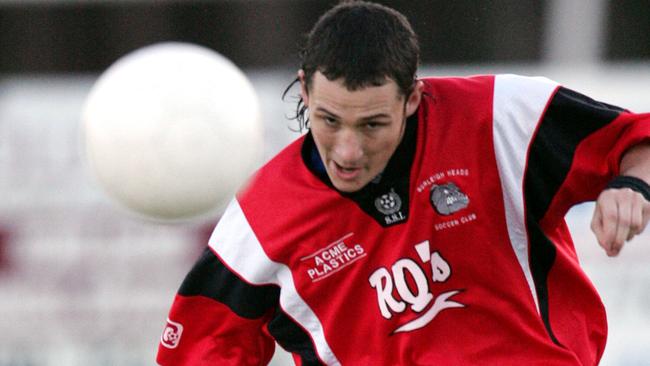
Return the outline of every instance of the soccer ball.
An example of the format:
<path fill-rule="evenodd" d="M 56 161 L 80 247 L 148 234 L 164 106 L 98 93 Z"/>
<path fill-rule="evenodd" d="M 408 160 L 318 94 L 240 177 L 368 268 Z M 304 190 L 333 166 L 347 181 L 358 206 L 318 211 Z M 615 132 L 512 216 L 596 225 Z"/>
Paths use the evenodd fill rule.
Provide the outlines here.
<path fill-rule="evenodd" d="M 259 162 L 263 142 L 258 99 L 250 82 L 239 68 L 220 54 L 204 47 L 187 43 L 159 43 L 136 50 L 122 57 L 101 74 L 87 96 L 82 113 L 82 136 L 87 164 L 96 180 L 110 196 L 127 208 L 145 217 L 166 221 L 186 220 L 217 213 L 225 204 Z"/>

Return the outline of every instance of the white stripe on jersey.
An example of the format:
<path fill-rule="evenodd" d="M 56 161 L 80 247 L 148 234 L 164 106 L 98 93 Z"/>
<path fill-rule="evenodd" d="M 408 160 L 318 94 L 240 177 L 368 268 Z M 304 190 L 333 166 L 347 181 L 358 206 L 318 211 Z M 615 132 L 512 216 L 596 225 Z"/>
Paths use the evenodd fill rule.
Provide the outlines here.
<path fill-rule="evenodd" d="M 254 285 L 274 284 L 281 287 L 280 302 L 282 309 L 305 329 L 314 341 L 318 355 L 327 365 L 341 365 L 326 342 L 321 323 L 307 303 L 301 298 L 295 287 L 290 269 L 284 264 L 272 261 L 266 254 L 249 224 L 238 202 L 235 198 L 230 203 L 211 236 L 208 244 L 234 272 L 245 281 Z"/>
<path fill-rule="evenodd" d="M 537 77 L 533 78 L 514 75 L 497 75 L 495 79 L 493 105 L 493 131 L 494 145 L 498 169 L 503 193 L 507 226 L 511 244 L 526 278 L 539 313 L 539 304 L 529 263 L 528 244 L 524 211 L 523 185 L 528 151 L 534 133 L 550 98 L 556 89 L 558 84 L 548 79 Z"/>

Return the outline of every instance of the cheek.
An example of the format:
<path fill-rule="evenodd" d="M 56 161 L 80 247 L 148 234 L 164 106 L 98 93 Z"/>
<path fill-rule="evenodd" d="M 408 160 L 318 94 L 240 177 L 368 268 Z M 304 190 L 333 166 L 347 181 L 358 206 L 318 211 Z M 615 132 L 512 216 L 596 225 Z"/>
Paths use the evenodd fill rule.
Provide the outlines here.
<path fill-rule="evenodd" d="M 390 139 L 385 139 L 381 141 L 378 141 L 365 151 L 370 163 L 371 169 L 378 170 L 383 170 L 393 154 L 400 140 Z"/>
<path fill-rule="evenodd" d="M 312 127 L 311 131 L 316 146 L 318 150 L 321 157 L 327 153 L 331 148 L 333 141 L 332 137 L 327 134 L 323 133 L 319 130 Z"/>
<path fill-rule="evenodd" d="M 393 130 L 387 131 L 378 138 L 375 141 L 372 145 L 372 151 L 377 155 L 387 156 L 391 156 L 396 149 L 399 144 L 401 140 L 400 130 Z"/>

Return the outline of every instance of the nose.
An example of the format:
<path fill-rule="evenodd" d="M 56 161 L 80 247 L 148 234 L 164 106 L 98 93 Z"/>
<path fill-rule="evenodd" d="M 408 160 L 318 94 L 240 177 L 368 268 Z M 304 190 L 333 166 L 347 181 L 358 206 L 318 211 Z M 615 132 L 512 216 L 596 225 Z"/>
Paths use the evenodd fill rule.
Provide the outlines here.
<path fill-rule="evenodd" d="M 345 129 L 340 131 L 334 150 L 335 156 L 338 164 L 347 167 L 355 167 L 360 164 L 360 161 L 364 155 L 362 137 L 357 134 L 355 130 Z"/>

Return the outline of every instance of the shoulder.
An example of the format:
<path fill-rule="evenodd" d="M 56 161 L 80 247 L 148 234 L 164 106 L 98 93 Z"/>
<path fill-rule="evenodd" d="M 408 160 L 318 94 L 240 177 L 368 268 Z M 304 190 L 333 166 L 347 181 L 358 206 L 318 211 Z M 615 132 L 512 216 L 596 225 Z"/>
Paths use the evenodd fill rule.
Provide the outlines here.
<path fill-rule="evenodd" d="M 447 94 L 480 92 L 486 90 L 491 89 L 494 82 L 494 75 L 477 75 L 461 77 L 456 76 L 436 77 L 426 77 L 421 79 L 425 86 L 426 91 L 433 95 Z"/>
<path fill-rule="evenodd" d="M 304 135 L 293 141 L 259 168 L 242 187 L 237 194 L 238 201 L 246 201 L 252 191 L 260 192 L 287 184 L 293 179 L 298 178 L 299 174 L 303 170 L 307 170 L 302 160 L 301 150 L 305 137 Z"/>
<path fill-rule="evenodd" d="M 277 279 L 275 275 L 282 267 L 276 262 L 277 252 L 268 234 L 283 223 L 293 226 L 296 219 L 293 214 L 296 204 L 291 198 L 302 193 L 296 191 L 301 184 L 300 181 L 306 179 L 302 171 L 301 147 L 305 136 L 301 136 L 287 146 L 255 172 L 246 184 L 239 191 L 224 212 L 210 238 L 209 245 L 229 268 L 250 283 L 255 285 L 275 283 Z"/>
<path fill-rule="evenodd" d="M 274 157 L 257 171 L 237 194 L 236 198 L 245 216 L 258 235 L 264 238 L 269 237 L 264 232 L 276 232 L 281 226 L 292 227 L 298 225 L 305 217 L 319 214 L 326 203 L 337 199 L 340 195 L 320 180 L 307 168 L 302 156 L 302 149 L 306 136 L 301 136 Z"/>
<path fill-rule="evenodd" d="M 295 139 L 281 150 L 264 164 L 255 174 L 264 174 L 271 173 L 284 166 L 296 164 L 301 158 L 301 151 L 306 135 L 301 135 Z"/>
<path fill-rule="evenodd" d="M 497 119 L 501 114 L 510 115 L 513 111 L 544 110 L 559 88 L 558 83 L 545 77 L 510 74 L 498 74 L 496 75 L 481 75 L 462 77 L 424 78 L 425 88 L 434 98 L 454 104 L 457 109 L 475 109 L 471 106 L 479 106 L 482 111 L 491 111 Z"/>
<path fill-rule="evenodd" d="M 511 74 L 495 75 L 494 90 L 495 100 L 499 99 L 516 100 L 527 100 L 534 102 L 540 99 L 546 101 L 552 96 L 559 86 L 558 83 L 545 77 L 534 76 L 534 77 Z"/>
<path fill-rule="evenodd" d="M 559 84 L 556 82 L 544 77 L 533 77 L 510 74 L 496 75 L 495 78 L 493 97 L 493 116 L 495 122 L 500 122 L 508 121 L 509 124 L 519 124 L 523 123 L 522 121 L 529 120 L 531 124 L 536 124 L 547 109 L 555 94 L 559 88 Z"/>
<path fill-rule="evenodd" d="M 454 92 L 467 92 L 489 90 L 494 90 L 497 88 L 508 90 L 522 90 L 556 88 L 558 83 L 545 77 L 537 76 L 528 76 L 513 74 L 487 74 L 485 75 L 477 75 L 458 77 L 426 77 L 421 79 L 425 84 L 425 88 L 438 91 Z"/>

